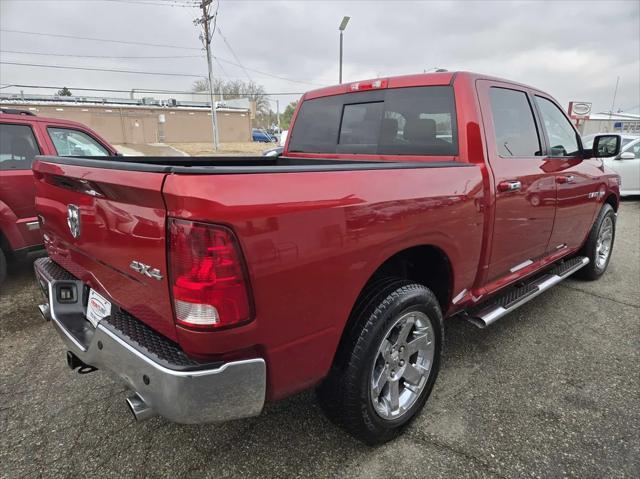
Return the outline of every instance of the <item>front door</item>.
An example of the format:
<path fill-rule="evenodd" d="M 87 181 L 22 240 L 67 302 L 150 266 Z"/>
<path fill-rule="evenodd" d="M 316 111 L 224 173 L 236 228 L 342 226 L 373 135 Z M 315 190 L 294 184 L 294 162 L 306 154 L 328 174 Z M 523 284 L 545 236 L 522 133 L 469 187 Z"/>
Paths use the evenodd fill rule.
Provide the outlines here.
<path fill-rule="evenodd" d="M 481 106 L 488 151 L 488 159 L 493 175 L 495 195 L 492 247 L 484 283 L 490 283 L 525 268 L 545 255 L 553 226 L 556 207 L 556 185 L 554 175 L 545 171 L 544 142 L 531 95 L 523 88 L 511 84 L 484 80 L 479 80 L 477 85 Z"/>
<path fill-rule="evenodd" d="M 584 242 L 593 222 L 599 204 L 601 180 L 604 171 L 602 160 L 595 158 L 585 159 L 581 148 L 577 131 L 558 105 L 553 100 L 536 93 L 535 102 L 541 117 L 549 146 L 547 160 L 548 171 L 554 175 L 557 186 L 557 207 L 555 223 L 549 245 L 550 252 L 566 248 L 573 249 L 580 247 Z"/>

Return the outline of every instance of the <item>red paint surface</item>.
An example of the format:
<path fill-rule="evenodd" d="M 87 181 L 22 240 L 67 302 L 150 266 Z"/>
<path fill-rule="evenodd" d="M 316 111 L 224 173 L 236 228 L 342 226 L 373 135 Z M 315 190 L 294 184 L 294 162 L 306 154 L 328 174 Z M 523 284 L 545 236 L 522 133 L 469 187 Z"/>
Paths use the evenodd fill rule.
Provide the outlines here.
<path fill-rule="evenodd" d="M 473 167 L 431 168 L 268 174 L 197 175 L 126 172 L 38 162 L 38 209 L 44 216 L 50 256 L 150 326 L 178 342 L 188 354 L 208 358 L 265 357 L 268 365 L 268 398 L 277 399 L 317 383 L 326 375 L 354 302 L 371 275 L 390 256 L 418 244 L 438 247 L 450 260 L 452 298 L 466 290 L 459 303 L 448 307 L 448 315 L 580 248 L 599 206 L 610 195 L 618 196 L 616 177 L 598 161 L 539 157 L 534 160 L 498 159 L 481 89 L 476 86 L 479 75 L 442 73 L 388 79 L 389 88 L 454 83 L 460 152 L 458 157 L 381 157 L 373 155 L 331 155 L 338 158 L 426 161 L 455 160 Z M 246 262 L 256 312 L 252 322 L 220 331 L 198 331 L 175 325 L 167 282 L 166 217 L 227 225 L 237 236 Z M 106 198 L 89 197 L 50 184 L 51 174 L 91 180 L 104 191 Z M 67 203 L 78 204 L 87 238 L 72 239 L 65 224 Z M 127 265 L 135 259 L 166 273 L 162 281 L 136 275 Z M 512 194 L 496 192 L 498 182 L 515 178 L 523 182 L 522 190 Z M 309 93 L 306 98 L 344 92 L 349 84 Z M 582 178 L 565 189 L 556 178 L 570 173 Z M 534 263 L 513 274 L 509 269 L 530 258 Z M 592 189 L 604 188 L 604 196 L 587 198 Z M 554 250 L 555 242 L 567 243 L 566 249 Z M 528 88 L 510 83 L 511 88 Z"/>

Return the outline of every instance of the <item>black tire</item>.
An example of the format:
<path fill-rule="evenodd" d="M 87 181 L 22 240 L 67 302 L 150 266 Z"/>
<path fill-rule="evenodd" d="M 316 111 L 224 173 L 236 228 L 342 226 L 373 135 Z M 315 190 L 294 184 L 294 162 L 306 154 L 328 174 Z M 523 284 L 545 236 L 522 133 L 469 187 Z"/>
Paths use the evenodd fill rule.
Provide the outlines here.
<path fill-rule="evenodd" d="M 590 261 L 589 264 L 579 270 L 575 275 L 586 280 L 597 280 L 603 275 L 607 268 L 611 258 L 615 241 L 615 237 L 616 215 L 611 205 L 606 202 L 602 207 L 590 231 L 584 246 L 579 254 L 588 257 Z M 598 254 L 597 249 L 599 234 L 607 218 L 610 218 L 613 226 L 611 241 L 608 256 L 603 264 L 598 264 L 597 258 Z"/>
<path fill-rule="evenodd" d="M 0 249 L 0 285 L 3 285 L 2 284 L 6 278 L 7 270 L 7 262 L 6 257 L 2 249 Z"/>
<path fill-rule="evenodd" d="M 443 319 L 439 304 L 433 293 L 426 287 L 406 280 L 386 279 L 373 284 L 364 291 L 358 304 L 355 308 L 348 328 L 339 347 L 332 370 L 317 391 L 320 404 L 329 418 L 359 439 L 370 445 L 380 444 L 393 439 L 418 415 L 431 393 L 440 368 L 443 340 Z M 431 365 L 426 381 L 412 404 L 398 418 L 386 419 L 377 413 L 374 407 L 370 389 L 374 364 L 379 353 L 378 349 L 395 322 L 408 312 L 421 312 L 427 318 L 432 329 L 435 348 Z"/>

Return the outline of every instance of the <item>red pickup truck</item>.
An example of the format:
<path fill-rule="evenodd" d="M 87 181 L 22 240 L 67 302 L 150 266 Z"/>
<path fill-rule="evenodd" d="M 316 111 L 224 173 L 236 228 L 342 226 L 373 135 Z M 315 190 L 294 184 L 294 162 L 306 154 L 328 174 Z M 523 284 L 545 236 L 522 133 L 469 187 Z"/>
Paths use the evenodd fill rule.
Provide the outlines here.
<path fill-rule="evenodd" d="M 133 158 L 128 160 L 39 157 L 34 165 L 38 209 L 49 257 L 36 261 L 35 272 L 48 300 L 39 307 L 44 317 L 52 319 L 66 346 L 68 366 L 84 373 L 103 368 L 122 380 L 133 391 L 127 402 L 136 419 L 159 415 L 180 423 L 209 422 L 258 415 L 265 404 L 314 386 L 327 414 L 365 442 L 378 443 L 394 438 L 425 404 L 439 372 L 443 345 L 443 319 L 456 315 L 484 328 L 573 273 L 594 280 L 604 273 L 612 253 L 619 196 L 619 177 L 603 165 L 602 158 L 618 154 L 618 137 L 602 135 L 588 151 L 562 109 L 548 94 L 527 86 L 477 74 L 448 72 L 363 81 L 309 92 L 302 97 L 282 158 Z"/>
<path fill-rule="evenodd" d="M 34 250 L 42 249 L 42 239 L 35 209 L 35 192 L 32 171 L 32 162 L 36 155 L 79 155 L 112 156 L 117 154 L 116 150 L 92 130 L 81 124 L 69 121 L 35 116 L 31 111 L 0 108 L 0 286 L 4 280 L 7 272 L 7 256 L 19 257 Z"/>

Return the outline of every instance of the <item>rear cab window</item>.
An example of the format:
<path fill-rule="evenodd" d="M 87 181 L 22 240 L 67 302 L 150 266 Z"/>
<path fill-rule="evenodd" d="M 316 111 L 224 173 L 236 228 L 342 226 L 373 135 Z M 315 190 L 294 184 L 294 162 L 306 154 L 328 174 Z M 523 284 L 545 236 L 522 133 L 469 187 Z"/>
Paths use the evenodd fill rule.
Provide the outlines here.
<path fill-rule="evenodd" d="M 59 156 L 110 156 L 110 152 L 97 141 L 87 134 L 81 131 L 67 128 L 52 127 L 48 127 L 47 131 L 56 151 Z"/>
<path fill-rule="evenodd" d="M 307 100 L 303 102 L 296 118 L 289 145 L 289 152 L 314 153 L 340 153 L 430 156 L 454 156 L 458 154 L 457 124 L 453 88 L 449 86 L 426 86 L 401 88 L 351 93 Z"/>
<path fill-rule="evenodd" d="M 30 170 L 35 156 L 41 154 L 31 126 L 24 125 L 0 123 L 0 171 L 11 170 Z"/>

